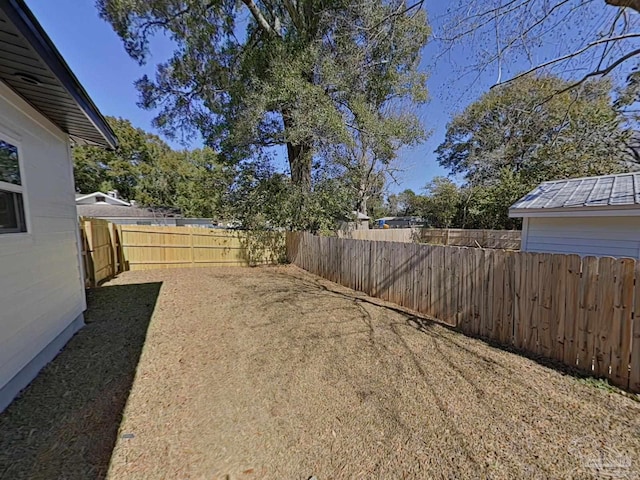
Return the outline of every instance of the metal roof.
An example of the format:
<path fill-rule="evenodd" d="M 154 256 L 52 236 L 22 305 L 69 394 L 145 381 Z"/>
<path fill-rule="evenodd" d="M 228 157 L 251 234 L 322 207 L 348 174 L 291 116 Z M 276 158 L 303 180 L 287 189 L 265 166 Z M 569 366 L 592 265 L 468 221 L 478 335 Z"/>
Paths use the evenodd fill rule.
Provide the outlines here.
<path fill-rule="evenodd" d="M 114 149 L 117 145 L 117 139 L 113 131 L 72 72 L 50 39 L 22 0 L 0 0 L 0 79 L 58 127 L 69 135 L 75 143 L 95 145 Z"/>
<path fill-rule="evenodd" d="M 510 207 L 510 213 L 523 210 L 542 210 L 580 208 L 601 208 L 640 207 L 640 172 L 561 180 L 545 182 L 541 184 Z"/>

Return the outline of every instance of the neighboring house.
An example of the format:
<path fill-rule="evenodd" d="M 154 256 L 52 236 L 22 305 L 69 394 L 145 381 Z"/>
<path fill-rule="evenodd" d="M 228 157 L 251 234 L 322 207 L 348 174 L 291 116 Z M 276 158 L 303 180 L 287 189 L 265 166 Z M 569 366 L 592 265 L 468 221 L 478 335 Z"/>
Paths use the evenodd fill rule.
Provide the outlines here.
<path fill-rule="evenodd" d="M 110 191 L 106 193 L 96 192 L 89 194 L 76 194 L 75 199 L 77 205 L 112 205 L 129 207 L 132 204 L 119 198 L 117 191 Z"/>
<path fill-rule="evenodd" d="M 420 226 L 424 225 L 424 221 L 421 217 L 413 216 L 400 216 L 396 217 L 383 217 L 375 220 L 376 228 L 408 228 Z"/>
<path fill-rule="evenodd" d="M 75 209 L 73 167 L 70 148 L 72 144 L 84 144 L 115 148 L 117 141 L 113 132 L 30 11 L 22 0 L 0 0 L 0 358 L 0 411 L 4 409 L 11 401 L 59 351 L 77 330 L 83 326 L 83 313 L 86 308 L 83 274 L 81 270 L 78 221 Z"/>
<path fill-rule="evenodd" d="M 509 217 L 523 217 L 522 242 L 522 251 L 604 256 L 640 258 L 640 173 L 621 174 L 553 181 L 543 183 L 512 206 L 509 211 Z"/>
<path fill-rule="evenodd" d="M 202 218 L 183 218 L 180 214 L 178 209 L 172 208 L 145 208 L 136 206 L 134 201 L 129 202 L 119 199 L 116 190 L 107 193 L 97 192 L 89 194 L 76 194 L 76 205 L 78 216 L 103 219 L 116 224 L 123 225 L 181 226 L 214 228 L 213 220 Z"/>
<path fill-rule="evenodd" d="M 96 192 L 88 194 L 76 194 L 76 208 L 79 217 L 89 217 L 103 219 L 118 224 L 159 225 L 170 225 L 175 226 L 175 217 L 179 216 L 177 211 L 173 209 L 153 209 L 136 207 L 135 202 L 128 202 L 118 198 L 117 191 L 111 191 L 106 193 L 100 192 Z"/>

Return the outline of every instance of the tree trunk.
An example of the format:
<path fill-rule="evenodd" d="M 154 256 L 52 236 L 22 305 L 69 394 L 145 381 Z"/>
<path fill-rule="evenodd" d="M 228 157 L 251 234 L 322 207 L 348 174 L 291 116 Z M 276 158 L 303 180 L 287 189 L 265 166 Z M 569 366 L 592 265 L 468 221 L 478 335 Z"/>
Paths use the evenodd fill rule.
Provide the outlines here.
<path fill-rule="evenodd" d="M 291 174 L 292 183 L 306 192 L 311 191 L 311 176 L 312 154 L 312 148 L 308 145 L 295 145 L 288 142 L 287 145 L 287 151 Z"/>
<path fill-rule="evenodd" d="M 364 215 L 368 215 L 367 210 L 367 203 L 369 198 L 367 184 L 366 179 L 362 178 L 360 182 L 358 189 L 356 211 Z"/>
<path fill-rule="evenodd" d="M 632 9 L 640 13 L 640 0 L 605 0 L 606 4 L 617 7 L 627 7 Z"/>
<path fill-rule="evenodd" d="M 287 141 L 287 153 L 291 174 L 292 183 L 303 191 L 308 193 L 311 189 L 312 148 L 310 143 L 300 142 L 296 144 Z M 282 115 L 285 131 L 285 135 L 295 128 L 295 122 L 289 110 L 283 108 Z"/>

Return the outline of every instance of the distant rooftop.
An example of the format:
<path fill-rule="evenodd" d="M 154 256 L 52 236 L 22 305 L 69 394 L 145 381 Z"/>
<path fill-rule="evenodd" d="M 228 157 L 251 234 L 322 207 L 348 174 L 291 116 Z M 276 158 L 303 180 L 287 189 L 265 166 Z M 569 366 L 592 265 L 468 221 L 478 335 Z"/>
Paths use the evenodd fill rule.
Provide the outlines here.
<path fill-rule="evenodd" d="M 354 211 L 352 211 L 352 215 L 354 215 L 355 216 L 357 220 L 369 220 L 370 218 L 369 216 L 365 215 L 360 212 Z"/>
<path fill-rule="evenodd" d="M 156 217 L 153 211 L 149 209 L 129 206 L 113 205 L 104 205 L 89 204 L 87 205 L 77 205 L 76 207 L 79 216 L 96 218 L 152 218 Z M 162 217 L 162 215 L 158 215 L 158 217 Z"/>
<path fill-rule="evenodd" d="M 389 216 L 385 217 L 382 217 L 375 220 L 376 222 L 383 221 L 410 221 L 419 222 L 423 220 L 421 217 L 417 216 Z"/>
<path fill-rule="evenodd" d="M 131 206 L 131 204 L 119 198 L 116 190 L 105 193 L 101 192 L 95 192 L 88 194 L 76 194 L 75 200 L 77 205 L 108 205 Z"/>
<path fill-rule="evenodd" d="M 640 207 L 640 172 L 628 173 L 552 181 L 542 183 L 510 207 L 511 214 L 524 210 L 542 210 L 580 208 L 613 208 Z"/>

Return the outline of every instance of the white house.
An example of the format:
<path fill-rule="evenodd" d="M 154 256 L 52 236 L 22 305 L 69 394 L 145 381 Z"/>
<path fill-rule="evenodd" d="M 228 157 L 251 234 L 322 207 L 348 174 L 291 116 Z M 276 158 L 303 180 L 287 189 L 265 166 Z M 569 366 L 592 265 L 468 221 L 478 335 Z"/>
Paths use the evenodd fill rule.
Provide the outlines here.
<path fill-rule="evenodd" d="M 75 144 L 88 144 L 114 148 L 117 142 L 115 135 L 37 21 L 22 0 L 0 0 L 0 411 L 4 409 L 11 401 L 59 351 L 62 347 L 83 324 L 83 313 L 86 307 L 78 237 L 78 222 L 74 197 L 73 167 L 70 147 Z"/>
<path fill-rule="evenodd" d="M 132 204 L 119 198 L 117 191 L 110 191 L 106 193 L 96 192 L 89 194 L 76 194 L 75 199 L 76 205 L 104 205 L 123 206 L 128 207 Z"/>
<path fill-rule="evenodd" d="M 76 208 L 79 216 L 103 219 L 115 224 L 124 225 L 176 226 L 182 226 L 208 228 L 216 228 L 211 218 L 185 218 L 181 216 L 179 210 L 175 208 L 149 208 L 136 206 L 134 201 L 127 202 L 119 198 L 116 191 L 111 191 L 106 193 L 96 192 L 89 194 L 76 194 Z"/>
<path fill-rule="evenodd" d="M 570 254 L 640 258 L 640 172 L 544 182 L 509 208 L 510 217 L 523 217 L 522 244 L 522 251 Z"/>

